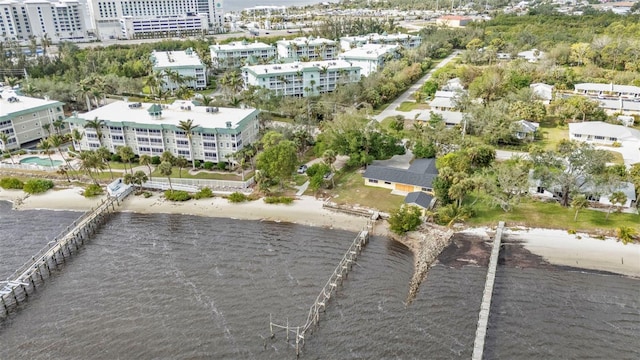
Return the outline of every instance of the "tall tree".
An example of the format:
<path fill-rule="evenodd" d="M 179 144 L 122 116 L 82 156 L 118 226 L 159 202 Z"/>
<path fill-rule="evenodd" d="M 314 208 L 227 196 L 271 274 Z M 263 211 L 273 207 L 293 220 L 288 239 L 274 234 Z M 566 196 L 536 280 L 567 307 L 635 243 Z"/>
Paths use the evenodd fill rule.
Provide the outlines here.
<path fill-rule="evenodd" d="M 172 187 L 171 178 L 173 167 L 172 163 L 168 161 L 163 161 L 158 167 L 160 174 L 166 176 L 169 182 L 169 186 L 171 191 L 173 191 Z"/>
<path fill-rule="evenodd" d="M 96 156 L 98 156 L 107 166 L 109 170 L 111 179 L 113 179 L 114 178 L 111 166 L 110 167 L 111 153 L 106 147 L 102 146 L 97 149 L 96 150 Z"/>
<path fill-rule="evenodd" d="M 50 161 L 50 166 L 53 166 L 53 161 L 51 157 L 51 151 L 50 151 L 52 147 L 51 143 L 48 138 L 46 139 L 41 139 L 37 146 L 39 148 L 43 150 L 43 151 L 48 157 Z"/>
<path fill-rule="evenodd" d="M 625 193 L 621 191 L 616 191 L 611 194 L 608 198 L 611 204 L 608 209 L 606 217 L 607 221 L 612 209 L 616 206 L 616 204 L 622 205 L 627 201 L 627 197 Z"/>
<path fill-rule="evenodd" d="M 574 221 L 577 221 L 578 214 L 581 209 L 587 208 L 589 203 L 585 195 L 583 194 L 579 194 L 575 196 L 574 196 L 571 201 L 571 207 L 575 209 Z"/>
<path fill-rule="evenodd" d="M 189 119 L 185 121 L 179 121 L 178 128 L 185 132 L 188 140 L 189 146 L 189 153 L 191 158 L 192 164 L 192 168 L 195 169 L 195 155 L 193 152 L 193 133 L 195 129 L 199 127 L 199 125 L 195 125 L 193 119 Z"/>
<path fill-rule="evenodd" d="M 61 147 L 65 142 L 64 138 L 60 135 L 59 134 L 55 134 L 48 138 L 51 145 L 51 146 L 57 149 L 60 155 L 65 162 L 67 166 L 67 167 L 71 167 L 67 158 L 65 157 Z"/>
<path fill-rule="evenodd" d="M 135 156 L 135 154 L 133 150 L 130 146 L 120 146 L 122 147 L 118 147 L 117 152 L 123 162 L 127 163 L 129 166 L 131 173 L 133 173 L 132 165 L 131 164 L 131 160 L 133 160 Z M 126 171 L 126 165 L 125 167 L 125 173 Z"/>
<path fill-rule="evenodd" d="M 85 128 L 90 128 L 95 130 L 98 141 L 100 145 L 101 147 L 102 145 L 102 139 L 103 135 L 102 128 L 105 124 L 105 121 L 103 120 L 98 119 L 98 117 L 96 117 L 92 120 L 88 120 L 85 125 Z"/>
<path fill-rule="evenodd" d="M 281 140 L 275 143 L 264 144 L 264 151 L 257 156 L 257 168 L 263 172 L 267 177 L 274 180 L 278 180 L 282 189 L 284 188 L 284 181 L 291 179 L 297 165 L 297 161 L 296 148 L 294 142 L 287 140 Z"/>
<path fill-rule="evenodd" d="M 4 132 L 0 132 L 0 140 L 2 143 L 3 147 L 3 151 L 7 153 L 11 163 L 14 164 L 15 164 L 12 157 L 12 154 L 8 146 L 8 142 L 9 142 L 8 136 Z"/>
<path fill-rule="evenodd" d="M 148 172 L 149 181 L 150 179 L 152 182 L 152 170 L 151 166 L 152 162 L 152 158 L 148 155 L 144 154 L 139 157 L 139 161 L 140 165 L 147 166 L 149 174 Z"/>

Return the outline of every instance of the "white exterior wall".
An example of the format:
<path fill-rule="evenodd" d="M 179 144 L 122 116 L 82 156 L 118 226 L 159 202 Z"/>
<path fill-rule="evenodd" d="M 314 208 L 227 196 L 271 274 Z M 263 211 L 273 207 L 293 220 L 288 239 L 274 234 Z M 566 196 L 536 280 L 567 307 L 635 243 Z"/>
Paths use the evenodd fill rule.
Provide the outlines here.
<path fill-rule="evenodd" d="M 120 23 L 121 33 L 118 38 L 129 39 L 167 37 L 174 37 L 200 35 L 207 32 L 208 26 L 206 14 L 195 14 L 197 15 L 170 16 L 159 18 L 141 18 L 127 17 L 120 19 Z"/>
<path fill-rule="evenodd" d="M 281 40 L 277 42 L 277 52 L 279 58 L 288 58 L 296 60 L 300 60 L 303 58 L 307 58 L 311 61 L 318 60 L 332 60 L 337 58 L 339 51 L 339 45 L 336 41 L 320 38 L 316 39 L 312 38 L 298 38 L 291 40 Z"/>
<path fill-rule="evenodd" d="M 11 40 L 23 40 L 28 39 L 29 35 L 31 35 L 31 29 L 28 15 L 24 4 L 17 1 L 10 1 L 12 0 L 0 3 L 0 41 Z"/>
<path fill-rule="evenodd" d="M 83 5 L 79 1 L 71 0 L 63 0 L 57 3 L 53 3 L 45 0 L 29 0 L 24 3 L 30 20 L 32 35 L 41 38 L 45 33 L 52 43 L 57 43 L 61 41 L 88 41 L 88 29 Z"/>
<path fill-rule="evenodd" d="M 24 144 L 36 141 L 50 135 L 42 126 L 48 124 L 52 124 L 56 120 L 64 120 L 63 105 L 61 102 L 37 99 L 39 104 L 30 109 L 28 107 L 18 112 L 5 114 L 0 115 L 0 132 L 5 133 L 9 139 L 8 149 L 16 149 L 20 147 Z M 67 124 L 61 129 L 61 133 L 65 133 L 69 131 Z M 0 101 L 1 108 L 7 100 L 4 96 Z M 18 97 L 24 102 L 28 102 L 29 98 L 23 97 Z M 50 128 L 51 133 L 56 133 L 55 128 L 51 125 Z M 0 148 L 4 148 L 5 144 L 0 144 Z"/>
<path fill-rule="evenodd" d="M 196 52 L 190 49 L 186 51 L 175 51 L 169 52 L 171 57 L 176 59 L 175 63 L 167 64 L 164 61 L 160 63 L 154 59 L 162 57 L 168 57 L 167 52 L 154 52 L 150 58 L 154 64 L 152 68 L 153 72 L 160 72 L 164 70 L 168 70 L 175 71 L 184 77 L 192 78 L 192 80 L 185 82 L 183 86 L 199 90 L 206 88 L 207 84 L 206 68 L 201 62 Z M 179 84 L 175 83 L 166 75 L 164 78 L 163 90 L 175 90 L 179 88 Z"/>
<path fill-rule="evenodd" d="M 210 48 L 211 59 L 214 67 L 220 69 L 239 67 L 243 66 L 249 58 L 253 57 L 259 59 L 267 60 L 271 58 L 275 58 L 277 54 L 275 47 L 262 43 L 253 43 L 234 42 L 224 45 L 211 45 Z"/>

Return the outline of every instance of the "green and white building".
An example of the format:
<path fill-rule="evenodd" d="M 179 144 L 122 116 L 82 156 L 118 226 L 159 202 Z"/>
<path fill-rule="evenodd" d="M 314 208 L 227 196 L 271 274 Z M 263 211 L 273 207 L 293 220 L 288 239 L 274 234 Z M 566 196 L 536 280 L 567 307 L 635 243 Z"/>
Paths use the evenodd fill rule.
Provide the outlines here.
<path fill-rule="evenodd" d="M 187 159 L 216 162 L 227 161 L 226 156 L 234 153 L 257 140 L 259 128 L 258 120 L 259 110 L 253 109 L 224 108 L 201 106 L 189 101 L 177 101 L 170 105 L 162 105 L 150 103 L 135 103 L 118 101 L 83 114 L 76 114 L 66 119 L 72 129 L 77 129 L 85 135 L 80 142 L 74 144 L 79 150 L 94 150 L 103 145 L 114 153 L 120 146 L 130 146 L 137 155 L 159 156 L 165 151 L 169 151 L 176 156 L 181 156 Z M 180 122 L 191 119 L 196 126 L 192 134 L 192 140 L 190 144 L 186 133 L 178 127 Z M 95 129 L 86 126 L 87 122 L 96 119 L 105 121 L 100 130 L 103 138 L 99 138 Z"/>
<path fill-rule="evenodd" d="M 361 67 L 361 76 L 369 76 L 370 74 L 382 69 L 386 61 L 400 57 L 399 56 L 399 45 L 369 44 L 365 44 L 358 47 L 354 48 L 345 52 L 340 55 L 340 59 L 347 61 L 354 65 Z"/>
<path fill-rule="evenodd" d="M 330 61 L 300 62 L 281 64 L 246 66 L 242 68 L 243 77 L 245 90 L 252 86 L 262 87 L 274 91 L 277 95 L 306 97 L 334 91 L 339 84 L 350 83 L 359 81 L 361 77 L 361 68 L 343 60 L 332 60 Z"/>
<path fill-rule="evenodd" d="M 163 90 L 177 90 L 181 85 L 198 90 L 206 89 L 207 83 L 207 71 L 206 67 L 202 62 L 197 53 L 193 49 L 189 48 L 184 51 L 167 51 L 165 52 L 153 51 L 150 57 L 153 72 L 173 72 L 178 74 L 185 80 L 183 84 L 177 82 L 168 75 L 164 76 Z"/>
<path fill-rule="evenodd" d="M 11 149 L 17 149 L 23 147 L 34 147 L 40 139 L 48 137 L 50 133 L 61 132 L 61 133 L 68 132 L 68 127 L 61 121 L 64 120 L 63 103 L 56 101 L 29 97 L 18 95 L 12 90 L 5 90 L 0 91 L 0 132 L 7 135 L 8 141 L 5 145 L 0 139 L 0 150 Z M 49 130 L 45 129 L 47 126 Z"/>
<path fill-rule="evenodd" d="M 252 43 L 245 41 L 237 41 L 222 45 L 218 44 L 210 46 L 210 52 L 213 67 L 219 69 L 238 68 L 249 63 L 269 62 L 270 60 L 274 60 L 277 56 L 276 48 L 270 45 L 256 41 Z"/>
<path fill-rule="evenodd" d="M 355 36 L 347 36 L 340 38 L 340 45 L 343 51 L 346 51 L 355 48 L 364 44 L 373 44 L 400 45 L 405 48 L 416 48 L 420 46 L 422 41 L 421 36 L 401 33 L 393 34 L 387 34 L 386 32 L 382 34 L 373 33 L 365 35 Z"/>
<path fill-rule="evenodd" d="M 337 59 L 339 52 L 339 46 L 338 42 L 332 40 L 310 36 L 309 38 L 300 37 L 290 40 L 284 39 L 276 42 L 278 57 L 282 59 L 290 59 L 302 61 L 329 60 Z"/>

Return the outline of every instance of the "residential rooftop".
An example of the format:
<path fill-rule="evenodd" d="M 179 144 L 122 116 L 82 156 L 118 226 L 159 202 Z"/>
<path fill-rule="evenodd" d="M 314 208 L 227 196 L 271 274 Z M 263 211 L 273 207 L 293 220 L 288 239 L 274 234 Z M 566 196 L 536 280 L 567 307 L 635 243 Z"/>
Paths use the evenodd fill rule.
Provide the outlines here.
<path fill-rule="evenodd" d="M 619 85 L 611 83 L 607 84 L 601 83 L 581 83 L 573 85 L 576 91 L 595 92 L 608 92 L 626 94 L 633 94 L 640 95 L 640 87 L 636 86 L 626 85 Z"/>
<path fill-rule="evenodd" d="M 8 88 L 0 89 L 0 117 L 8 116 L 14 114 L 34 109 L 43 106 L 64 105 L 61 102 L 52 100 L 36 98 L 19 95 L 12 89 Z"/>
<path fill-rule="evenodd" d="M 184 66 L 201 66 L 203 65 L 199 57 L 196 52 L 191 49 L 188 49 L 184 51 L 165 51 L 163 52 L 154 50 L 151 55 L 152 62 L 154 67 L 159 68 L 175 67 Z"/>
<path fill-rule="evenodd" d="M 361 46 L 354 48 L 350 50 L 346 51 L 340 55 L 341 58 L 348 59 L 357 59 L 376 60 L 385 55 L 386 54 L 396 51 L 399 47 L 398 45 L 376 44 L 365 44 Z"/>
<path fill-rule="evenodd" d="M 299 37 L 292 39 L 288 40 L 283 38 L 282 40 L 277 41 L 277 44 L 288 45 L 293 43 L 299 46 L 306 45 L 315 46 L 325 44 L 332 45 L 336 44 L 336 41 L 328 39 L 322 38 L 315 38 L 312 36 L 308 37 Z"/>
<path fill-rule="evenodd" d="M 585 121 L 587 122 L 575 123 L 569 123 L 569 130 L 571 134 L 577 134 L 608 137 L 620 140 L 635 139 L 640 140 L 640 131 L 635 129 L 620 125 L 616 125 L 599 121 Z"/>
<path fill-rule="evenodd" d="M 243 68 L 251 71 L 258 75 L 261 74 L 265 74 L 294 73 L 300 71 L 307 71 L 314 70 L 317 68 L 325 68 L 329 70 L 349 68 L 353 67 L 350 62 L 343 60 L 326 60 L 324 61 L 298 62 L 279 64 L 244 66 Z"/>
<path fill-rule="evenodd" d="M 358 42 L 368 42 L 391 41 L 403 41 L 407 39 L 414 38 L 420 38 L 420 35 L 414 35 L 402 33 L 387 34 L 387 33 L 380 34 L 376 33 L 371 33 L 366 35 L 352 36 L 347 36 L 340 38 L 341 41 Z"/>
<path fill-rule="evenodd" d="M 251 50 L 276 49 L 270 45 L 261 42 L 255 41 L 256 42 L 241 41 L 229 42 L 231 43 L 219 45 L 221 44 L 211 45 L 210 48 L 212 50 L 218 50 L 229 51 L 245 49 L 247 50 Z"/>
<path fill-rule="evenodd" d="M 227 122 L 231 122 L 231 127 L 236 127 L 241 121 L 260 110 L 252 108 L 243 109 L 237 108 L 218 108 L 202 106 L 197 106 L 191 101 L 179 100 L 169 105 L 160 105 L 152 103 L 137 103 L 133 102 L 117 101 L 85 113 L 74 115 L 71 119 L 78 118 L 86 121 L 95 119 L 95 118 L 109 122 L 121 123 L 125 122 L 149 125 L 169 125 L 178 126 L 180 122 L 190 119 L 197 125 L 203 128 L 227 128 Z M 154 109 L 161 108 L 162 114 L 160 118 L 156 118 L 150 115 L 149 110 L 152 106 Z M 211 109 L 217 109 L 212 112 Z"/>

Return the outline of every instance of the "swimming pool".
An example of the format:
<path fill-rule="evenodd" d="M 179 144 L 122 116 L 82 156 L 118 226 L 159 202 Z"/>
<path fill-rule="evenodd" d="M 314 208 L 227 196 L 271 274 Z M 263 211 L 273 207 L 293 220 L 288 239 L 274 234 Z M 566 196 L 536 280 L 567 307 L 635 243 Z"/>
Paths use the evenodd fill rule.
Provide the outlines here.
<path fill-rule="evenodd" d="M 23 159 L 19 162 L 22 164 L 31 164 L 43 166 L 53 167 L 58 166 L 62 164 L 62 161 L 58 160 L 51 160 L 48 158 L 32 157 L 28 157 Z"/>

